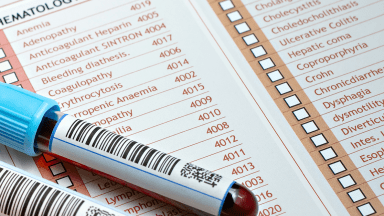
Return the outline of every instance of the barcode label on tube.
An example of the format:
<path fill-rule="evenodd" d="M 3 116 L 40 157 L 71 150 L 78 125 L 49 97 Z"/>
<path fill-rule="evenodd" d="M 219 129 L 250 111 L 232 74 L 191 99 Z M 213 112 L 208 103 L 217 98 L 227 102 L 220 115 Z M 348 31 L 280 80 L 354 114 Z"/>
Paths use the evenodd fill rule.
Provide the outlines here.
<path fill-rule="evenodd" d="M 127 215 L 111 209 L 107 207 L 99 204 L 89 198 L 70 190 L 62 189 L 57 185 L 44 179 L 40 179 L 22 170 L 18 169 L 0 161 L 0 215 L 3 216 L 92 216 L 96 215 L 115 216 Z"/>
<path fill-rule="evenodd" d="M 219 175 L 171 156 L 125 137 L 108 131 L 99 127 L 75 118 L 71 116 L 65 115 L 58 122 L 53 133 L 52 140 L 49 147 L 51 152 L 117 178 L 156 193 L 187 204 L 193 204 L 192 207 L 204 209 L 204 211 L 217 216 L 222 203 L 229 187 L 233 184 L 233 180 L 223 178 Z"/>
<path fill-rule="evenodd" d="M 162 173 L 169 175 L 171 174 L 177 164 L 181 160 L 137 142 L 116 134 L 81 120 L 76 119 L 71 125 L 66 134 L 66 138 L 73 140 L 90 147 L 98 149 L 102 151 L 143 166 Z"/>
<path fill-rule="evenodd" d="M 11 216 L 27 215 L 46 216 L 44 215 L 57 216 L 76 216 L 79 210 L 85 201 L 72 196 L 66 193 L 53 188 L 8 170 L 4 170 L 0 167 L 0 213 Z"/>

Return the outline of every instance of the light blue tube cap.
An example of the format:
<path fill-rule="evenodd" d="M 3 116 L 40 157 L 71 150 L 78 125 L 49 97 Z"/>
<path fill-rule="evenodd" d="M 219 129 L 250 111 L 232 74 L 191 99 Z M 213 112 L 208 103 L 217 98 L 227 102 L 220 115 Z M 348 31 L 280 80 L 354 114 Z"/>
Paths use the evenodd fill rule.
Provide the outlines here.
<path fill-rule="evenodd" d="M 34 147 L 36 134 L 40 124 L 44 116 L 48 110 L 56 111 L 60 111 L 58 103 L 51 99 L 39 95 L 29 91 L 13 85 L 0 82 L 0 143 L 22 152 L 31 156 L 36 156 L 40 154 Z"/>

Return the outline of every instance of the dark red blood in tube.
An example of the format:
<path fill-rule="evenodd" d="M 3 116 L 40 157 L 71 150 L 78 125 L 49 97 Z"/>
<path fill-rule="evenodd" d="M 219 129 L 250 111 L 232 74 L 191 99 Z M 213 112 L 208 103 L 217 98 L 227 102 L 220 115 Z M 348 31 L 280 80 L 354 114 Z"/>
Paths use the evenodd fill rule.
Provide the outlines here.
<path fill-rule="evenodd" d="M 253 216 L 257 215 L 258 209 L 258 204 L 256 198 L 252 192 L 242 185 L 235 183 L 229 191 L 227 196 L 224 202 L 223 208 L 221 214 L 223 216 Z"/>

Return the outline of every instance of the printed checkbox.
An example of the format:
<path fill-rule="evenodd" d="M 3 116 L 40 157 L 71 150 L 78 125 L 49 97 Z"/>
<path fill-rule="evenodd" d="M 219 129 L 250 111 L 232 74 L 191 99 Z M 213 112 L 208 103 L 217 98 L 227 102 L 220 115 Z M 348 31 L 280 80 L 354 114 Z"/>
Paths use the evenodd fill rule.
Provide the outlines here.
<path fill-rule="evenodd" d="M 315 123 L 314 121 L 312 121 L 302 124 L 301 125 L 306 133 L 308 134 L 316 131 L 319 130 L 319 129 Z"/>
<path fill-rule="evenodd" d="M 314 145 L 317 147 L 321 146 L 328 143 L 328 142 L 324 135 L 322 134 L 318 134 L 318 135 L 311 137 L 310 138 Z"/>
<path fill-rule="evenodd" d="M 243 18 L 239 12 L 240 11 L 233 11 L 235 12 L 228 13 L 227 16 L 231 22 L 233 22 L 243 19 Z"/>
<path fill-rule="evenodd" d="M 16 82 L 19 81 L 17 77 L 15 72 L 13 72 L 11 73 L 3 76 L 3 78 L 5 83 L 11 84 Z"/>
<path fill-rule="evenodd" d="M 239 34 L 241 34 L 247 32 L 251 30 L 247 23 L 245 22 L 238 24 L 234 26 Z"/>
<path fill-rule="evenodd" d="M 3 49 L 1 47 L 0 49 L 0 59 L 6 57 L 6 55 Z"/>
<path fill-rule="evenodd" d="M 277 70 L 267 73 L 267 75 L 271 81 L 271 82 L 275 82 L 284 78 L 279 70 Z"/>
<path fill-rule="evenodd" d="M 56 160 L 56 158 L 52 156 L 45 153 L 43 153 L 43 156 L 45 160 L 47 163 L 52 161 L 55 160 Z"/>
<path fill-rule="evenodd" d="M 263 46 L 257 46 L 259 47 L 252 48 L 251 51 L 253 54 L 255 58 L 257 58 L 267 54 L 267 53 L 264 48 Z"/>
<path fill-rule="evenodd" d="M 356 185 L 356 183 L 350 174 L 345 176 L 344 176 L 340 178 L 338 178 L 338 180 L 341 185 L 344 189 L 354 185 Z"/>
<path fill-rule="evenodd" d="M 292 91 L 292 89 L 288 83 L 286 82 L 275 86 L 275 87 L 280 94 L 281 95 L 285 94 Z"/>
<path fill-rule="evenodd" d="M 225 1 L 219 2 L 219 4 L 221 7 L 223 11 L 224 11 L 234 8 L 234 6 L 232 2 L 230 1 L 232 0 L 227 0 Z"/>
<path fill-rule="evenodd" d="M 57 176 L 58 175 L 66 172 L 66 171 L 61 161 L 60 163 L 59 163 L 49 166 L 49 168 L 53 176 Z"/>
<path fill-rule="evenodd" d="M 333 148 L 331 147 L 324 149 L 318 152 L 321 154 L 325 161 L 330 160 L 328 159 L 332 159 L 336 157 L 337 157 L 337 155 Z"/>
<path fill-rule="evenodd" d="M 341 161 L 339 161 L 329 164 L 328 165 L 331 170 L 333 173 L 335 175 L 342 172 L 347 170 L 344 165 Z"/>
<path fill-rule="evenodd" d="M 310 116 L 306 109 L 305 108 L 305 107 L 298 109 L 292 112 L 298 121 L 302 120 L 306 118 L 310 117 Z"/>
<path fill-rule="evenodd" d="M 360 206 L 357 207 L 357 208 L 361 214 L 363 216 L 367 216 L 375 214 L 376 212 L 375 210 L 370 203 L 365 203 L 367 204 L 364 204 Z"/>
<path fill-rule="evenodd" d="M 257 38 L 254 34 L 250 34 L 252 35 L 249 35 L 242 37 L 244 41 L 248 46 L 256 43 L 259 42 Z"/>
<path fill-rule="evenodd" d="M 350 198 L 351 199 L 353 203 L 360 201 L 366 198 L 366 197 L 361 190 L 362 189 L 357 188 L 359 189 L 356 189 L 347 193 Z"/>
<path fill-rule="evenodd" d="M 266 70 L 275 66 L 275 65 L 271 58 L 269 58 L 259 61 L 260 66 L 264 69 L 262 70 Z"/>
<path fill-rule="evenodd" d="M 284 98 L 284 100 L 288 106 L 290 108 L 298 105 L 302 103 L 301 102 L 297 96 L 295 95 L 294 95 Z"/>
<path fill-rule="evenodd" d="M 62 178 L 56 180 L 56 183 L 60 185 L 61 186 L 68 188 L 74 186 L 69 176 L 66 176 Z"/>
<path fill-rule="evenodd" d="M 9 70 L 13 68 L 12 67 L 9 61 L 7 60 L 8 61 L 0 62 L 0 72 L 4 72 Z"/>

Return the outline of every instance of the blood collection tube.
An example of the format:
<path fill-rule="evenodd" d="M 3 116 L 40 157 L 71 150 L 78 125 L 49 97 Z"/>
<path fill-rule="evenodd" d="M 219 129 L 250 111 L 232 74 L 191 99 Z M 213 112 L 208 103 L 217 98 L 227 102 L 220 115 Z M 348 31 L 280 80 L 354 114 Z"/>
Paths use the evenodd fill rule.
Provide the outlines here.
<path fill-rule="evenodd" d="M 144 193 L 188 211 L 202 215 L 256 215 L 258 208 L 257 200 L 251 191 L 242 185 L 200 167 L 183 161 L 177 158 L 127 138 L 73 117 L 62 113 L 58 105 L 55 101 L 12 85 L 0 83 L 0 142 L 8 146 L 32 156 L 36 156 L 42 151 L 64 160 L 69 161 L 83 168 L 87 169 Z"/>
<path fill-rule="evenodd" d="M 29 173 L 0 161 L 0 214 L 10 216 L 40 216 L 44 215 L 55 216 L 87 216 L 106 215 L 123 216 L 128 214 L 106 206 L 90 198 L 68 189 L 59 186 L 42 178 L 34 176 Z"/>

